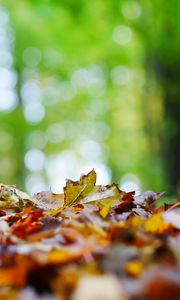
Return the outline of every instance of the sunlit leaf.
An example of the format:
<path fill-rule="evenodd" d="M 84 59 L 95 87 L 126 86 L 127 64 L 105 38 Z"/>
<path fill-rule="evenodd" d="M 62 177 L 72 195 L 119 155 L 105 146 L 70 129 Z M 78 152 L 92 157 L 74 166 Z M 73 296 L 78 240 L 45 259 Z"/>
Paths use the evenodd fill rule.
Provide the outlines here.
<path fill-rule="evenodd" d="M 6 209 L 17 208 L 21 209 L 26 206 L 30 205 L 32 203 L 32 199 L 30 196 L 14 187 L 14 186 L 9 185 L 5 185 L 1 183 L 0 186 L 0 209 Z"/>
<path fill-rule="evenodd" d="M 107 216 L 112 205 L 112 202 L 111 201 L 107 202 L 107 204 L 100 210 L 100 214 L 103 218 L 107 218 L 105 217 Z"/>
<path fill-rule="evenodd" d="M 82 199 L 88 195 L 93 189 L 95 185 L 96 181 L 96 174 L 94 170 L 93 170 L 86 175 L 82 175 L 79 181 L 77 181 L 67 180 L 66 185 L 64 189 L 64 201 L 66 206 L 69 206 L 77 204 Z"/>
<path fill-rule="evenodd" d="M 96 186 L 90 194 L 81 201 L 83 203 L 93 203 L 98 205 L 101 206 L 101 204 L 106 204 L 106 202 L 110 199 L 115 202 L 118 203 L 120 199 L 119 198 L 121 194 L 121 192 L 116 184 L 111 184 L 113 185 L 100 186 Z"/>

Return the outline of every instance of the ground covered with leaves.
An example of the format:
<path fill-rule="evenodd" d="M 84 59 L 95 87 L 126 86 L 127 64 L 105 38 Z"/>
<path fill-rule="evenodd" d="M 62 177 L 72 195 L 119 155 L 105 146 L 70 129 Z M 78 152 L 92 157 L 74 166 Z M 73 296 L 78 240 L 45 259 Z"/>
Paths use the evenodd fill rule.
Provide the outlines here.
<path fill-rule="evenodd" d="M 156 206 L 156 200 L 164 194 L 160 193 L 146 192 L 139 196 L 135 196 L 135 192 L 124 193 L 116 184 L 101 186 L 96 185 L 96 174 L 94 170 L 86 175 L 81 176 L 79 181 L 67 181 L 63 194 L 54 194 L 50 191 L 39 193 L 32 198 L 14 187 L 0 184 L 0 300 L 56 300 L 168 300 L 180 300 L 180 213 L 179 202 L 175 201 L 171 206 L 166 205 Z"/>

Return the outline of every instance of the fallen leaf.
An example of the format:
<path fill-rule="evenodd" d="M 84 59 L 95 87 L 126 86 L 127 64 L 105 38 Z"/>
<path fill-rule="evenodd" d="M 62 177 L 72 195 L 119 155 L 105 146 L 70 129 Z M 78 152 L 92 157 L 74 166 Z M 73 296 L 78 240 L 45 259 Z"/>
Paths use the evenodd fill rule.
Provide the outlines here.
<path fill-rule="evenodd" d="M 136 205 L 139 205 L 144 207 L 148 209 L 152 207 L 152 204 L 162 196 L 164 195 L 164 192 L 158 193 L 156 193 L 151 191 L 147 191 L 142 194 L 134 197 L 134 201 Z"/>
<path fill-rule="evenodd" d="M 0 209 L 22 209 L 22 208 L 30 205 L 31 203 L 32 205 L 32 198 L 25 193 L 19 190 L 14 186 L 9 185 L 5 185 L 1 183 L 0 186 Z"/>
<path fill-rule="evenodd" d="M 164 222 L 162 215 L 159 213 L 155 213 L 157 214 L 152 215 L 145 223 L 144 225 L 145 229 L 147 232 L 162 233 L 162 232 L 167 230 L 168 228 L 169 230 L 170 225 Z"/>
<path fill-rule="evenodd" d="M 42 209 L 47 211 L 52 210 L 58 210 L 63 207 L 64 203 L 64 195 L 62 194 L 57 194 L 53 193 L 50 191 L 43 191 L 38 193 L 37 193 L 33 199 L 33 201 L 36 205 L 38 207 Z"/>
<path fill-rule="evenodd" d="M 65 206 L 68 206 L 75 205 L 80 202 L 80 200 L 86 197 L 93 189 L 95 185 L 96 181 L 96 174 L 94 170 L 93 170 L 86 175 L 82 175 L 79 181 L 77 181 L 67 180 L 66 185 L 64 189 L 64 202 Z"/>
<path fill-rule="evenodd" d="M 155 207 L 154 203 L 163 193 L 146 192 L 137 197 L 133 191 L 127 193 L 120 190 L 117 184 L 101 186 L 96 184 L 96 174 L 93 170 L 86 175 L 82 175 L 79 181 L 68 180 L 63 194 L 55 194 L 50 191 L 44 191 L 39 193 L 32 199 L 27 195 L 13 187 L 1 184 L 0 189 L 0 299 L 8 300 L 21 299 L 28 297 L 23 291 L 30 289 L 29 299 L 33 300 L 43 298 L 47 295 L 51 298 L 79 300 L 84 299 L 97 300 L 101 297 L 116 300 L 124 299 L 169 300 L 169 295 L 173 295 L 172 300 L 179 300 L 179 276 L 178 269 L 180 261 L 179 250 L 180 237 L 179 210 L 177 201 L 167 209 L 162 206 Z M 166 276 L 164 283 L 159 280 L 159 275 Z"/>

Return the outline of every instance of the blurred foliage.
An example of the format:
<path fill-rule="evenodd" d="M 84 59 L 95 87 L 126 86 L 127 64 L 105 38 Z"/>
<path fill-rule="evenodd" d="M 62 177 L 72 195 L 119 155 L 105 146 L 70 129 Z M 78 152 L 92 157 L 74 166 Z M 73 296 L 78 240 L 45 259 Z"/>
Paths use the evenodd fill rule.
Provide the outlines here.
<path fill-rule="evenodd" d="M 154 1 L 146 0 L 137 1 L 129 0 L 95 0 L 89 1 L 71 0 L 67 1 L 33 0 L 3 0 L 0 9 L 0 80 L 0 173 L 1 181 L 15 184 L 32 192 L 51 187 L 59 191 L 66 177 L 74 178 L 94 167 L 99 175 L 100 180 L 103 184 L 111 180 L 118 182 L 124 187 L 163 189 L 167 180 L 171 186 L 177 188 L 179 178 L 178 161 L 178 141 L 179 133 L 178 118 L 179 76 L 178 65 L 180 45 L 179 25 L 180 19 L 180 6 L 178 0 L 166 1 L 158 0 Z"/>

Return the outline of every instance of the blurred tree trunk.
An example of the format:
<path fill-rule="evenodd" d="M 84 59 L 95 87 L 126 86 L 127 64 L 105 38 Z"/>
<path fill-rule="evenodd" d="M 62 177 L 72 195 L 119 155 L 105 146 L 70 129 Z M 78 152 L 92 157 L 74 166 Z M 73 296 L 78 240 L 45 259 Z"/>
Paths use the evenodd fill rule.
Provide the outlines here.
<path fill-rule="evenodd" d="M 145 9 L 150 15 L 149 21 L 146 21 L 146 33 L 144 30 L 144 38 L 146 41 L 146 51 L 147 55 L 146 60 L 147 71 L 154 76 L 155 82 L 162 87 L 163 109 L 163 119 L 160 123 L 156 122 L 156 131 L 160 146 L 160 155 L 162 159 L 164 169 L 164 173 L 167 183 L 167 188 L 169 192 L 176 193 L 180 186 L 180 67 L 180 59 L 179 55 L 180 51 L 180 2 L 177 0 L 167 1 L 157 0 L 151 4 L 148 0 L 146 3 Z M 150 99 L 150 101 L 155 100 L 150 104 L 156 106 L 155 99 Z"/>
<path fill-rule="evenodd" d="M 180 185 L 180 68 L 179 70 L 180 62 L 179 57 L 176 56 L 176 60 L 170 64 L 166 61 L 157 61 L 154 67 L 157 80 L 161 82 L 163 88 L 164 94 L 164 125 L 160 136 L 161 140 L 161 151 L 165 170 L 165 174 L 170 192 L 177 191 Z"/>

